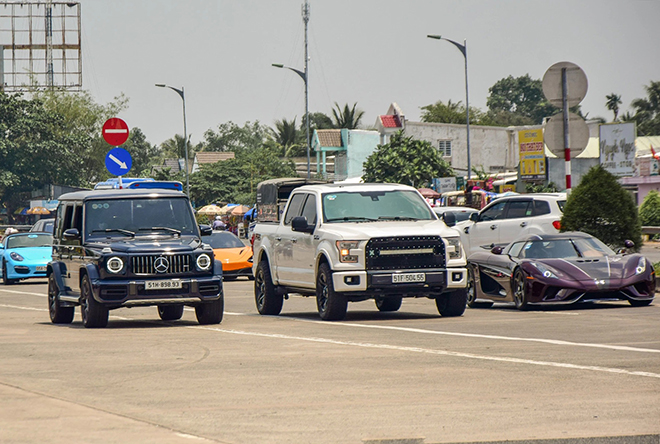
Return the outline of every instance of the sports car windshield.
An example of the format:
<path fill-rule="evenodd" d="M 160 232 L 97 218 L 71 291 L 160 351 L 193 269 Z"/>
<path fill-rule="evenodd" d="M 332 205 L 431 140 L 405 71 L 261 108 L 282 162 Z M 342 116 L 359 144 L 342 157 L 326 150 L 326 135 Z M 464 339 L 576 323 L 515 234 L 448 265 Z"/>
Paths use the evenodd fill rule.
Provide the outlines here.
<path fill-rule="evenodd" d="M 410 220 L 432 220 L 436 218 L 425 202 L 416 192 L 403 190 L 387 191 L 339 192 L 323 194 L 323 220 L 327 223 L 358 222 Z"/>
<path fill-rule="evenodd" d="M 197 235 L 197 226 L 187 200 L 183 198 L 137 198 L 135 199 L 119 199 L 95 200 L 86 202 L 84 214 L 85 220 L 85 234 L 87 238 L 94 237 L 132 237 L 148 235 L 163 235 L 170 236 Z"/>
<path fill-rule="evenodd" d="M 596 238 L 580 238 L 570 239 L 562 239 L 538 241 L 533 241 L 526 243 L 520 253 L 520 257 L 540 259 L 547 258 L 573 258 L 578 257 L 582 258 L 610 256 L 615 254 L 612 250 Z"/>
<path fill-rule="evenodd" d="M 5 248 L 8 249 L 24 248 L 35 247 L 51 247 L 53 238 L 50 234 L 32 234 L 28 234 L 8 237 L 5 241 Z"/>

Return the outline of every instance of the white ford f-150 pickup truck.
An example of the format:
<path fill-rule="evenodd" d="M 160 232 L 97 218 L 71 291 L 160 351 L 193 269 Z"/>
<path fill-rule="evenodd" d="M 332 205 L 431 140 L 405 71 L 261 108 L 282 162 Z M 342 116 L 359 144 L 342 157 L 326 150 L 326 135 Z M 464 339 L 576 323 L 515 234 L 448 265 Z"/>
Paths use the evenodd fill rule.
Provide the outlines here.
<path fill-rule="evenodd" d="M 396 184 L 317 184 L 301 186 L 293 190 L 278 222 L 260 222 L 255 225 L 253 236 L 255 292 L 256 309 L 263 315 L 278 315 L 289 292 L 316 297 L 319 314 L 323 320 L 340 320 L 345 317 L 348 303 L 373 298 L 379 311 L 398 311 L 403 297 L 426 297 L 434 300 L 441 316 L 459 316 L 464 313 L 467 297 L 466 259 L 457 231 L 438 219 L 428 204 L 415 188 Z"/>

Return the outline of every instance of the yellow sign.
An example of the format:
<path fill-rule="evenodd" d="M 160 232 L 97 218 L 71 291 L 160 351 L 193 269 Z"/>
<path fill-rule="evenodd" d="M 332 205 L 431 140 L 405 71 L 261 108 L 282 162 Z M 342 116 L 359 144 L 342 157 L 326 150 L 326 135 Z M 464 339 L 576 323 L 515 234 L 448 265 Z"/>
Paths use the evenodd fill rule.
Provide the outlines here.
<path fill-rule="evenodd" d="M 537 180 L 546 178 L 546 162 L 544 150 L 543 133 L 542 129 L 522 130 L 518 132 L 519 145 L 520 175 L 523 180 Z"/>

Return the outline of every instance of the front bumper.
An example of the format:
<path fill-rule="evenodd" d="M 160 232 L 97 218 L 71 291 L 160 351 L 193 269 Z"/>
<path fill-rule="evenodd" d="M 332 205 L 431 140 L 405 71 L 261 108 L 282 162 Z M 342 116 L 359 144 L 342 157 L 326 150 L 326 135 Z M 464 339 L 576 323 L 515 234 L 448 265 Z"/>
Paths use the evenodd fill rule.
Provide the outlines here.
<path fill-rule="evenodd" d="M 173 289 L 145 290 L 145 282 L 152 279 L 110 280 L 95 279 L 91 281 L 94 298 L 100 303 L 109 306 L 140 306 L 170 304 L 191 304 L 214 301 L 223 296 L 222 275 L 217 275 L 191 278 L 181 278 L 181 288 Z"/>
<path fill-rule="evenodd" d="M 597 284 L 591 281 L 576 281 L 559 283 L 555 281 L 538 279 L 530 280 L 529 302 L 533 304 L 570 304 L 582 301 L 609 300 L 613 299 L 642 301 L 654 299 L 656 286 L 654 275 L 651 279 L 645 280 L 636 278 L 605 280 L 601 283 Z"/>
<path fill-rule="evenodd" d="M 441 293 L 448 289 L 465 288 L 467 284 L 467 268 L 449 268 L 445 269 L 419 270 L 371 271 L 360 270 L 352 271 L 333 271 L 333 283 L 335 292 L 350 293 L 364 293 L 376 295 L 384 294 L 415 295 L 423 295 L 433 293 Z M 393 274 L 424 273 L 424 282 L 393 283 Z"/>
<path fill-rule="evenodd" d="M 7 279 L 17 279 L 40 278 L 47 278 L 47 273 L 45 264 L 30 264 L 23 262 L 7 262 L 6 265 L 7 275 Z M 44 270 L 37 271 L 38 267 Z"/>

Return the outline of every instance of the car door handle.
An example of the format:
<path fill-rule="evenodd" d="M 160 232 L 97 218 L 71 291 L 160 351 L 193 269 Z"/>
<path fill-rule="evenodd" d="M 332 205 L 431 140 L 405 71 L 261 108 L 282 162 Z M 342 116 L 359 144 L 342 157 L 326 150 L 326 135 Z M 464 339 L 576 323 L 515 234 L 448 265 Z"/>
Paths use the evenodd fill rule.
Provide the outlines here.
<path fill-rule="evenodd" d="M 297 243 L 297 238 L 292 238 L 291 241 L 293 243 Z"/>
<path fill-rule="evenodd" d="M 522 227 L 526 227 L 527 226 L 527 222 L 523 222 L 519 225 Z"/>
<path fill-rule="evenodd" d="M 490 226 L 491 231 L 492 230 L 495 230 L 497 227 L 498 226 L 494 224 Z"/>
<path fill-rule="evenodd" d="M 275 238 L 277 241 L 281 241 L 283 239 L 281 237 L 277 237 Z"/>

